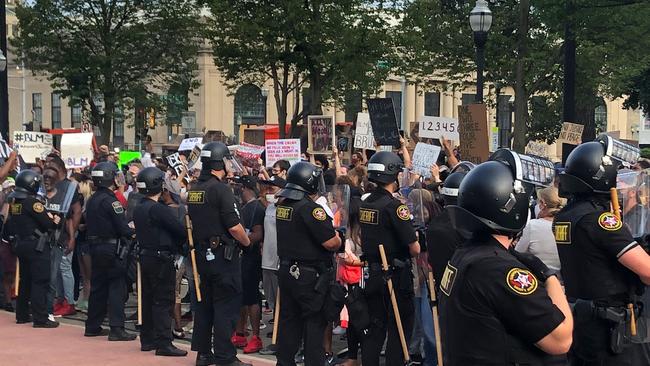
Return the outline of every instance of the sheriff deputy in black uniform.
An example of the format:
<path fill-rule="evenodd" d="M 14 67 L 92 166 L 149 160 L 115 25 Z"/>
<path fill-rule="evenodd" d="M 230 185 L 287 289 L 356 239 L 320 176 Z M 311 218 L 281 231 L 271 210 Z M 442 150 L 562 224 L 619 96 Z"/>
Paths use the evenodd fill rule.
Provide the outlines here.
<path fill-rule="evenodd" d="M 233 192 L 225 182 L 226 174 L 232 165 L 231 156 L 227 146 L 220 142 L 210 142 L 205 145 L 201 152 L 202 171 L 197 181 L 188 193 L 188 213 L 192 221 L 193 232 L 202 299 L 195 314 L 194 331 L 192 339 L 192 350 L 197 352 L 196 366 L 215 365 L 248 365 L 237 359 L 237 351 L 230 339 L 235 329 L 242 303 L 242 283 L 240 251 L 239 246 L 249 246 L 250 242 L 241 221 Z"/>
<path fill-rule="evenodd" d="M 561 263 L 561 270 L 567 295 L 570 301 L 574 303 L 575 321 L 574 342 L 571 353 L 571 365 L 596 365 L 600 366 L 617 365 L 647 365 L 648 361 L 641 358 L 642 350 L 648 346 L 643 327 L 639 327 L 637 337 L 630 337 L 630 325 L 631 313 L 626 304 L 633 304 L 637 321 L 648 314 L 639 314 L 639 307 L 635 300 L 635 288 L 643 288 L 641 283 L 650 284 L 650 257 L 632 236 L 627 226 L 610 211 L 610 189 L 616 186 L 617 170 L 620 163 L 606 153 L 606 142 L 601 140 L 582 144 L 575 148 L 567 158 L 565 172 L 560 175 L 560 194 L 570 199 L 567 205 L 554 218 L 554 231 Z"/>
<path fill-rule="evenodd" d="M 369 277 L 365 283 L 365 291 L 371 323 L 368 335 L 362 341 L 362 361 L 365 366 L 374 366 L 379 365 L 380 352 L 388 333 L 386 348 L 386 365 L 398 365 L 404 362 L 398 331 L 394 316 L 389 293 L 384 279 L 379 248 L 379 244 L 384 246 L 390 270 L 407 345 L 413 328 L 414 314 L 414 304 L 413 275 L 411 269 L 411 257 L 419 255 L 420 247 L 409 209 L 392 195 L 399 189 L 397 178 L 403 167 L 402 161 L 397 154 L 390 152 L 378 152 L 371 157 L 368 164 L 368 180 L 379 185 L 360 205 L 361 239 L 364 257 L 368 263 Z"/>
<path fill-rule="evenodd" d="M 333 276 L 332 254 L 341 247 L 341 237 L 334 229 L 332 220 L 321 206 L 315 202 L 322 177 L 322 170 L 307 162 L 300 162 L 292 165 L 287 174 L 287 182 L 284 189 L 277 194 L 281 198 L 277 204 L 276 216 L 278 243 L 278 253 L 280 260 L 279 277 L 280 299 L 280 313 L 277 358 L 277 365 L 281 366 L 296 365 L 294 358 L 304 336 L 304 345 L 305 365 L 323 365 L 325 361 L 325 351 L 323 347 L 324 333 L 327 323 L 323 310 Z"/>
<path fill-rule="evenodd" d="M 91 337 L 108 335 L 108 341 L 133 341 L 137 335 L 128 333 L 124 330 L 125 314 L 125 302 L 127 298 L 126 277 L 127 273 L 126 256 L 125 250 L 127 241 L 133 238 L 134 230 L 129 227 L 126 220 L 123 208 L 113 192 L 116 185 L 117 166 L 112 162 L 101 162 L 94 167 L 91 174 L 96 191 L 87 202 L 86 212 L 87 237 L 91 257 L 92 269 L 91 281 L 92 285 L 89 299 L 88 312 L 84 336 Z M 108 310 L 110 333 L 103 329 L 101 325 Z"/>
<path fill-rule="evenodd" d="M 156 350 L 155 354 L 159 356 L 187 356 L 187 351 L 179 349 L 172 344 L 172 310 L 174 303 L 174 293 L 176 274 L 174 263 L 174 254 L 178 253 L 187 236 L 185 229 L 172 209 L 158 201 L 162 193 L 164 177 L 164 173 L 156 167 L 148 167 L 138 173 L 136 185 L 138 191 L 145 196 L 136 207 L 133 217 L 140 249 L 139 257 L 141 266 L 142 286 L 142 323 L 140 331 L 141 351 L 147 351 Z"/>
<path fill-rule="evenodd" d="M 59 216 L 53 216 L 45 211 L 44 205 L 38 200 L 37 195 L 42 179 L 40 175 L 30 170 L 23 170 L 15 179 L 16 188 L 9 196 L 9 210 L 5 233 L 5 237 L 13 237 L 13 243 L 14 251 L 19 258 L 20 272 L 20 285 L 16 310 L 16 323 L 21 324 L 31 322 L 33 316 L 33 328 L 58 328 L 59 322 L 48 320 L 47 304 L 46 300 L 50 281 L 50 253 L 49 232 L 54 230 L 59 221 Z M 31 306 L 32 317 L 28 314 Z"/>
<path fill-rule="evenodd" d="M 517 173 L 502 161 L 489 161 L 479 165 L 467 174 L 460 186 L 457 206 L 448 207 L 454 225 L 471 233 L 471 237 L 455 251 L 442 276 L 440 304 L 441 336 L 443 344 L 444 362 L 445 366 L 488 365 L 544 365 L 552 356 L 566 353 L 571 345 L 573 322 L 571 312 L 557 277 L 534 255 L 515 252 L 511 247 L 514 239 L 523 229 L 527 220 L 531 186 L 515 179 Z"/>

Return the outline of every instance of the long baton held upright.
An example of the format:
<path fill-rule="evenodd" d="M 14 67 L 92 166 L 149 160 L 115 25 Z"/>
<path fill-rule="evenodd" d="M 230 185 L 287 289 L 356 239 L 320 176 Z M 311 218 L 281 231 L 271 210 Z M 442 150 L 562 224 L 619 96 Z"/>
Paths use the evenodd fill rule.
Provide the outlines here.
<path fill-rule="evenodd" d="M 438 314 L 437 301 L 435 291 L 435 281 L 433 276 L 433 272 L 429 271 L 428 275 L 428 279 L 430 295 L 434 325 L 434 332 L 436 343 L 436 350 L 437 354 L 438 366 L 443 366 L 443 359 L 440 327 Z"/>
<path fill-rule="evenodd" d="M 393 310 L 395 318 L 403 353 L 404 359 L 404 364 L 406 365 L 410 364 L 410 357 L 407 346 L 401 319 L 397 302 L 393 287 L 392 279 L 388 276 L 387 281 L 388 290 L 390 295 Z M 383 271 L 387 273 L 389 269 L 387 259 L 384 248 L 384 246 L 380 244 L 379 246 L 379 250 L 381 258 Z"/>
<path fill-rule="evenodd" d="M 188 240 L 190 249 L 190 253 L 193 275 L 195 288 L 196 290 L 197 301 L 201 302 L 202 299 L 200 287 L 200 280 L 199 275 L 197 269 L 195 248 L 192 233 L 192 223 L 188 214 L 185 217 L 186 221 L 186 225 L 188 234 Z"/>
<path fill-rule="evenodd" d="M 280 289 L 278 286 L 277 292 L 276 299 L 274 307 L 274 322 L 273 327 L 272 344 L 277 344 L 278 328 L 279 324 L 280 306 Z"/>
<path fill-rule="evenodd" d="M 19 294 L 20 280 L 20 262 L 18 258 L 16 258 L 16 267 L 14 283 L 14 295 L 17 297 Z"/>
<path fill-rule="evenodd" d="M 139 259 L 136 263 L 137 275 L 137 309 L 138 325 L 142 325 L 142 278 L 141 265 Z"/>

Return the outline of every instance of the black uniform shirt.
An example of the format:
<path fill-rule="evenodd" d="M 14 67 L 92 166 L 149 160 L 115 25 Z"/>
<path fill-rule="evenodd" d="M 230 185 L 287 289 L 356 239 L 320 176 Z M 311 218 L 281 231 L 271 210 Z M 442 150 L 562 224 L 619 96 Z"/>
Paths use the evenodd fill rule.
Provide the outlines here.
<path fill-rule="evenodd" d="M 436 281 L 436 289 L 438 289 L 442 275 L 449 261 L 457 248 L 462 244 L 464 240 L 460 234 L 454 228 L 451 222 L 448 210 L 444 210 L 441 214 L 433 218 L 427 229 L 427 236 L 428 260 L 432 268 L 433 274 Z"/>
<path fill-rule="evenodd" d="M 278 203 L 276 209 L 276 217 L 278 244 L 278 254 L 281 259 L 286 260 L 313 261 L 330 261 L 332 254 L 321 245 L 336 235 L 332 224 L 332 220 L 321 206 L 307 197 L 298 201 L 286 199 Z"/>
<path fill-rule="evenodd" d="M 410 212 L 407 206 L 403 204 L 389 192 L 382 188 L 376 188 L 366 199 L 361 202 L 360 212 L 361 236 L 364 255 L 369 262 L 380 263 L 379 245 L 383 244 L 389 261 L 394 258 L 405 260 L 411 257 L 408 245 L 418 240 L 413 226 Z"/>
<path fill-rule="evenodd" d="M 136 235 L 141 248 L 146 249 L 164 251 L 176 252 L 186 237 L 186 230 L 177 216 L 177 212 L 170 207 L 147 198 L 142 198 L 140 203 L 136 207 L 133 217 L 136 230 Z"/>
<path fill-rule="evenodd" d="M 116 239 L 124 237 L 131 237 L 135 231 L 128 226 L 125 215 L 124 209 L 112 191 L 104 187 L 100 187 L 89 199 L 86 206 L 86 214 L 87 234 L 88 238 Z"/>
<path fill-rule="evenodd" d="M 235 198 L 231 189 L 217 178 L 211 175 L 201 175 L 198 180 L 188 192 L 187 202 L 189 215 L 192 220 L 193 234 L 193 238 L 196 243 L 201 244 L 214 236 L 221 236 L 226 235 L 230 238 L 229 229 L 241 223 L 240 216 L 235 202 Z"/>
<path fill-rule="evenodd" d="M 546 355 L 533 345 L 554 330 L 565 318 L 562 312 L 553 304 L 544 287 L 529 270 L 491 236 L 480 240 L 473 239 L 456 250 L 442 276 L 440 286 L 442 294 L 440 298 L 441 323 L 442 337 L 445 341 L 445 363 L 451 365 L 515 364 L 533 364 Z"/>
<path fill-rule="evenodd" d="M 7 222 L 7 227 L 6 234 L 24 238 L 34 235 L 37 229 L 43 233 L 49 230 L 54 229 L 56 225 L 48 216 L 44 205 L 33 196 L 29 196 L 23 199 L 17 199 L 13 200 L 10 195 L 9 200 L 9 214 Z"/>

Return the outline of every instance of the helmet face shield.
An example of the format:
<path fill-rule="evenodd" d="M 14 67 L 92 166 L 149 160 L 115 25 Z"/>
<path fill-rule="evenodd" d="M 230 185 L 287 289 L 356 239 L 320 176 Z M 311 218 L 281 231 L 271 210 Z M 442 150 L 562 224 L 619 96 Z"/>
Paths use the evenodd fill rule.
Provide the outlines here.
<path fill-rule="evenodd" d="M 244 170 L 243 166 L 237 161 L 237 159 L 232 156 L 227 156 L 223 158 L 223 160 L 226 172 L 231 174 L 238 175 L 243 174 Z"/>
<path fill-rule="evenodd" d="M 126 186 L 126 179 L 124 174 L 122 171 L 118 171 L 115 178 L 116 185 L 119 187 Z"/>
<path fill-rule="evenodd" d="M 603 157 L 603 163 L 611 165 L 611 160 L 609 163 L 606 158 L 614 159 L 626 167 L 630 167 L 635 164 L 636 164 L 640 157 L 640 150 L 639 148 L 625 143 L 605 134 L 601 134 L 597 139 L 605 148 L 605 157 Z"/>

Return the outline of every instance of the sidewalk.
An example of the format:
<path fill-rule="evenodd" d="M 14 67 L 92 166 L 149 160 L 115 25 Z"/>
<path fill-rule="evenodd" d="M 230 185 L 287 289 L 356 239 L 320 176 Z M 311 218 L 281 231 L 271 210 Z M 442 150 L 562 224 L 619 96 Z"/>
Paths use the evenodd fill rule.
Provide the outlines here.
<path fill-rule="evenodd" d="M 66 365 L 103 366 L 147 366 L 151 365 L 162 366 L 194 366 L 196 353 L 190 351 L 187 357 L 176 358 L 155 356 L 153 352 L 143 352 L 139 350 L 140 345 L 138 340 L 130 342 L 108 342 L 106 337 L 98 338 L 83 337 L 83 326 L 62 323 L 57 329 L 33 329 L 31 323 L 19 325 L 15 324 L 14 314 L 0 311 L 0 365 L 5 366 L 55 366 Z M 240 360 L 251 363 L 256 366 L 274 365 L 275 361 L 239 354 Z M 176 343 L 177 347 L 189 350 L 189 345 L 181 343 Z"/>

